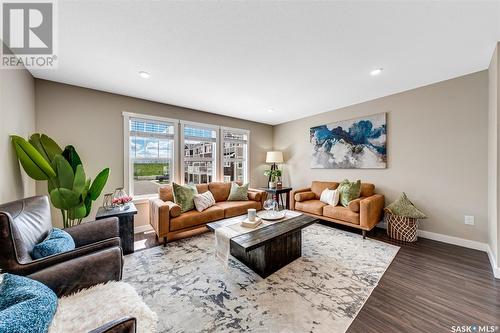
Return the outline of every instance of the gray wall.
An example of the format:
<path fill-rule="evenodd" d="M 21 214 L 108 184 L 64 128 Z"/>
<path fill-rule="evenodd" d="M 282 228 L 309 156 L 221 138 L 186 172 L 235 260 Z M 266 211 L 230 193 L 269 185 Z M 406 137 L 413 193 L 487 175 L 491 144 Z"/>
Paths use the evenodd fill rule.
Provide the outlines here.
<path fill-rule="evenodd" d="M 0 176 L 0 203 L 4 203 L 10 201 L 33 195 L 35 194 L 35 183 L 21 169 L 10 140 L 10 135 L 14 134 L 22 136 L 26 138 L 35 131 L 35 91 L 34 80 L 30 73 L 26 70 L 18 69 L 0 69 L 0 154 L 2 161 Z"/>
<path fill-rule="evenodd" d="M 499 165 L 498 160 L 500 147 L 498 143 L 499 138 L 498 133 L 499 129 L 500 97 L 500 69 L 499 65 L 500 59 L 499 46 L 499 42 L 492 57 L 488 72 L 489 80 L 489 99 L 488 140 L 488 209 L 488 241 L 494 261 L 496 262 L 497 267 L 500 267 L 500 258 L 498 241 L 500 238 L 500 231 L 498 219 L 498 210 L 500 206 L 498 193 L 500 180 L 498 176 L 499 170 Z"/>
<path fill-rule="evenodd" d="M 143 100 L 44 80 L 37 79 L 35 84 L 36 98 L 36 128 L 38 132 L 46 133 L 57 141 L 62 146 L 71 144 L 76 147 L 83 160 L 86 172 L 89 176 L 97 174 L 103 167 L 110 167 L 111 171 L 110 178 L 103 193 L 110 192 L 117 187 L 124 185 L 123 122 L 122 112 L 125 111 L 211 124 L 250 130 L 250 174 L 251 186 L 263 186 L 266 182 L 266 178 L 262 175 L 266 167 L 265 162 L 266 152 L 272 148 L 272 126 L 214 114 L 190 109 Z M 142 225 L 147 223 L 146 209 L 139 207 L 144 214 L 139 217 L 136 225 Z M 39 183 L 37 193 L 45 193 L 45 184 Z M 98 204 L 103 203 L 100 197 Z"/>
<path fill-rule="evenodd" d="M 274 127 L 274 149 L 285 151 L 285 182 L 295 188 L 306 187 L 314 180 L 329 180 L 358 179 L 375 184 L 378 192 L 385 194 L 387 203 L 393 201 L 404 191 L 429 217 L 421 227 L 425 230 L 481 242 L 487 242 L 487 161 L 488 81 L 487 70 L 431 85 L 279 125 Z M 388 169 L 368 170 L 311 169 L 309 165 L 311 149 L 309 134 L 310 127 L 387 111 L 388 125 Z M 475 215 L 475 226 L 464 225 L 464 215 Z"/>

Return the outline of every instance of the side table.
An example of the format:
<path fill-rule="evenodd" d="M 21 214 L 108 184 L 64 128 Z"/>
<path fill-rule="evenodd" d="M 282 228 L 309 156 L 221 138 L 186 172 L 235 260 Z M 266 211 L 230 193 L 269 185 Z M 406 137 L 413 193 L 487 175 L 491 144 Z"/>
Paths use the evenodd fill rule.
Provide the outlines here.
<path fill-rule="evenodd" d="M 108 210 L 103 207 L 99 207 L 98 211 L 96 215 L 96 220 L 112 217 L 117 217 L 119 220 L 119 229 L 121 244 L 124 254 L 129 254 L 134 252 L 134 215 L 137 214 L 137 210 L 134 204 L 131 201 L 128 205 L 128 209 L 122 210 L 118 208 L 113 208 Z"/>
<path fill-rule="evenodd" d="M 287 209 L 290 209 L 290 200 L 289 196 L 292 189 L 291 187 L 283 187 L 279 189 L 278 188 L 274 188 L 262 187 L 261 189 L 270 194 L 275 195 L 276 195 L 278 203 L 278 204 Z M 283 200 L 282 194 L 285 194 L 286 197 L 285 202 Z"/>

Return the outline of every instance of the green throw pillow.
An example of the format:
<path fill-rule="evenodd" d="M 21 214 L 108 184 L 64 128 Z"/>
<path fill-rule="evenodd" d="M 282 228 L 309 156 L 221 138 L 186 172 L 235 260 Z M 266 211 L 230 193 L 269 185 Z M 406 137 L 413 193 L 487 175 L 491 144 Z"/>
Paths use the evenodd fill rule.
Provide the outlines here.
<path fill-rule="evenodd" d="M 195 208 L 194 201 L 194 196 L 198 193 L 197 189 L 194 185 L 190 185 L 182 186 L 173 182 L 173 194 L 175 203 L 181 207 L 181 213 L 191 210 Z"/>
<path fill-rule="evenodd" d="M 338 190 L 340 194 L 340 202 L 342 206 L 347 207 L 348 207 L 349 202 L 360 197 L 361 187 L 361 182 L 362 181 L 358 180 L 355 182 L 351 182 L 346 179 L 346 180 L 342 181 L 338 187 Z"/>
<path fill-rule="evenodd" d="M 236 183 L 232 182 L 229 196 L 227 200 L 230 201 L 243 201 L 248 200 L 248 188 L 249 184 L 247 183 L 243 185 L 240 186 Z"/>
<path fill-rule="evenodd" d="M 397 200 L 386 207 L 385 209 L 394 215 L 417 219 L 423 219 L 427 218 L 425 214 L 416 208 L 412 202 L 408 199 L 407 195 L 403 192 L 401 196 Z"/>

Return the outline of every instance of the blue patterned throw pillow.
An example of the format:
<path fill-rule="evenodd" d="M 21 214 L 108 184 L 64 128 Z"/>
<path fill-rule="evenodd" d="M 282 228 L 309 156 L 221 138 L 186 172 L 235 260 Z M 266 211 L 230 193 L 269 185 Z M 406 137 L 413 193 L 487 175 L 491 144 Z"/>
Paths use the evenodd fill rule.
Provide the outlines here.
<path fill-rule="evenodd" d="M 54 316 L 57 306 L 57 297 L 51 289 L 39 282 L 25 277 L 8 274 L 3 274 L 3 280 L 0 284 L 0 332 L 5 333 L 41 333 L 47 332 L 50 324 Z"/>
<path fill-rule="evenodd" d="M 70 251 L 75 249 L 75 244 L 70 234 L 62 230 L 54 227 L 49 235 L 45 240 L 40 243 L 35 245 L 31 254 L 32 259 L 37 259 L 64 252 Z"/>

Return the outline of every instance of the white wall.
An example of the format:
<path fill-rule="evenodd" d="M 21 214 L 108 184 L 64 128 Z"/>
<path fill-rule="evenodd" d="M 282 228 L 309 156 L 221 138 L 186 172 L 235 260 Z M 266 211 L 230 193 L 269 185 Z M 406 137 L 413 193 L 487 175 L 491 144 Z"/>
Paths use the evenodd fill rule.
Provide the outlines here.
<path fill-rule="evenodd" d="M 429 218 L 423 222 L 422 229 L 428 231 L 485 243 L 488 237 L 487 170 L 488 76 L 487 70 L 431 85 L 279 125 L 274 128 L 274 149 L 285 151 L 285 182 L 295 188 L 310 186 L 311 180 L 327 180 L 340 181 L 346 178 L 375 183 L 377 192 L 384 194 L 387 202 L 393 201 L 404 191 Z M 309 138 L 310 127 L 387 111 L 388 145 L 388 169 L 310 169 L 311 149 Z M 464 225 L 464 215 L 475 215 L 475 226 Z"/>
<path fill-rule="evenodd" d="M 14 134 L 22 136 L 26 138 L 35 131 L 35 93 L 34 80 L 30 73 L 26 70 L 20 69 L 0 69 L 0 154 L 3 162 L 0 169 L 0 203 L 3 203 L 34 195 L 35 193 L 35 182 L 28 177 L 21 168 L 19 164 L 10 140 L 10 135 Z"/>
<path fill-rule="evenodd" d="M 498 269 L 500 266 L 500 256 L 498 243 L 500 239 L 499 217 L 498 212 L 500 205 L 500 198 L 498 194 L 499 188 L 499 160 L 498 162 L 500 145 L 499 144 L 499 120 L 500 106 L 499 102 L 500 98 L 500 66 L 499 68 L 500 58 L 499 47 L 500 43 L 498 43 L 494 53 L 488 70 L 489 82 L 489 108 L 488 131 L 488 208 L 488 242 L 490 249 L 490 253 L 491 259 Z"/>

